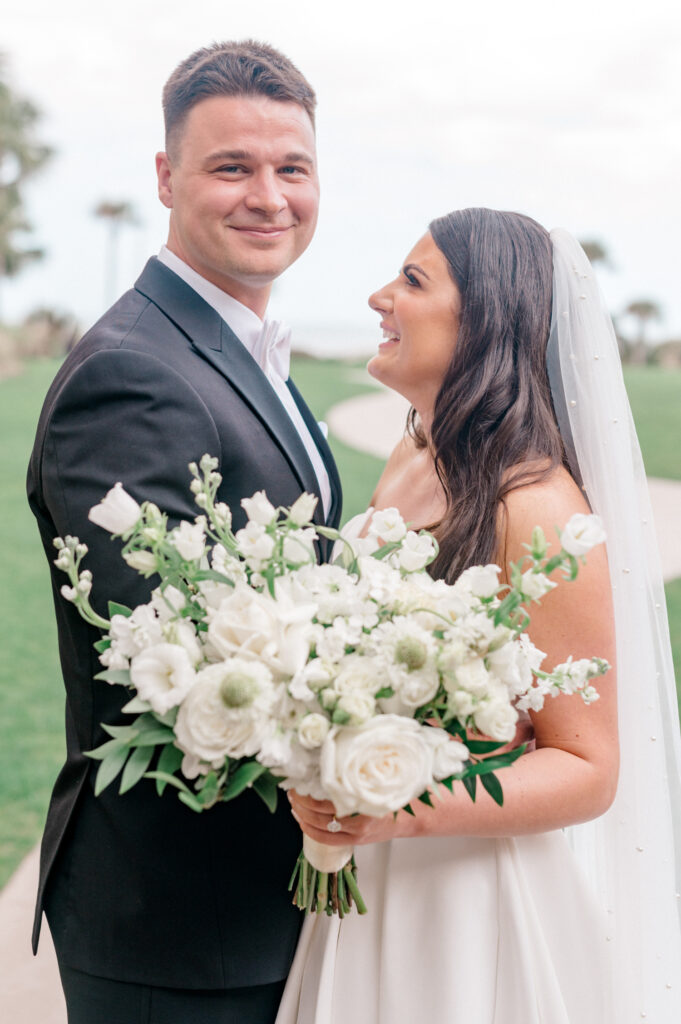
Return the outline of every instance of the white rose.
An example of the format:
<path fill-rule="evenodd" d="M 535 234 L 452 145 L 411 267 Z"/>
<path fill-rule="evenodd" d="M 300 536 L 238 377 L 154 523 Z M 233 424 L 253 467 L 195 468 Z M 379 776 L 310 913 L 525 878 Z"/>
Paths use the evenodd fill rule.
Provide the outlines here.
<path fill-rule="evenodd" d="M 491 683 L 489 673 L 482 658 L 475 658 L 458 665 L 454 670 L 457 688 L 461 688 L 478 697 L 487 696 Z"/>
<path fill-rule="evenodd" d="M 204 526 L 202 522 L 192 524 L 185 520 L 180 523 L 180 526 L 172 530 L 168 538 L 169 542 L 173 544 L 183 559 L 187 561 L 199 560 L 203 556 L 205 549 L 205 541 Z"/>
<path fill-rule="evenodd" d="M 515 735 L 518 713 L 508 699 L 501 695 L 495 695 L 484 701 L 475 708 L 473 715 L 476 727 L 483 734 L 501 742 L 509 742 Z"/>
<path fill-rule="evenodd" d="M 431 537 L 426 534 L 420 535 L 412 531 L 408 531 L 402 542 L 402 546 L 395 553 L 399 567 L 404 570 L 411 572 L 423 569 L 432 558 L 435 552 L 435 548 Z"/>
<path fill-rule="evenodd" d="M 140 520 L 142 513 L 141 507 L 125 490 L 119 481 L 112 487 L 98 505 L 94 506 L 89 510 L 88 519 L 114 535 L 122 535 L 132 530 Z"/>
<path fill-rule="evenodd" d="M 321 749 L 320 768 L 322 785 L 335 806 L 337 815 L 347 815 L 357 812 L 374 816 L 381 816 L 400 809 L 431 786 L 433 781 L 433 748 L 423 734 L 424 728 L 412 719 L 391 715 L 379 715 L 358 728 L 332 728 Z"/>
<path fill-rule="evenodd" d="M 250 498 L 245 498 L 241 500 L 241 505 L 245 512 L 249 520 L 262 526 L 266 526 L 276 517 L 276 510 L 272 504 L 268 500 L 264 491 L 258 491 Z"/>
<path fill-rule="evenodd" d="M 494 564 L 488 564 L 484 566 L 471 566 L 462 573 L 458 582 L 462 589 L 468 589 L 474 595 L 481 598 L 488 598 L 494 596 L 499 588 L 499 578 L 500 567 Z"/>
<path fill-rule="evenodd" d="M 557 586 L 557 583 L 553 582 L 544 573 L 536 573 L 531 569 L 523 573 L 521 580 L 521 588 L 524 595 L 533 600 L 538 600 L 551 590 Z"/>
<path fill-rule="evenodd" d="M 372 518 L 369 528 L 369 534 L 374 537 L 379 538 L 387 543 L 400 541 L 404 538 L 407 532 L 406 526 L 402 517 L 397 509 L 392 507 L 375 512 Z"/>
<path fill-rule="evenodd" d="M 226 756 L 237 758 L 252 756 L 258 752 L 260 744 L 270 725 L 270 711 L 276 695 L 270 671 L 261 663 L 235 658 L 222 663 L 206 667 L 196 675 L 194 684 L 180 707 L 175 727 L 177 744 L 183 752 L 219 768 Z"/>
<path fill-rule="evenodd" d="M 433 766 L 433 775 L 436 780 L 447 778 L 460 772 L 469 756 L 468 748 L 462 743 L 452 738 L 444 729 L 436 727 L 426 729 L 425 736 L 432 746 L 434 759 Z"/>
<path fill-rule="evenodd" d="M 148 576 L 157 572 L 157 560 L 155 555 L 149 551 L 140 550 L 123 553 L 123 558 L 129 566 L 143 575 Z"/>
<path fill-rule="evenodd" d="M 290 508 L 289 517 L 293 523 L 299 526 L 304 526 L 312 520 L 318 500 L 316 496 L 303 492 Z"/>
<path fill-rule="evenodd" d="M 314 749 L 320 747 L 328 734 L 330 727 L 330 723 L 327 717 L 317 712 L 312 712 L 304 717 L 300 723 L 298 729 L 298 734 L 299 740 L 302 746 L 307 749 Z"/>
<path fill-rule="evenodd" d="M 163 714 L 183 701 L 193 686 L 196 676 L 189 656 L 184 648 L 178 645 L 169 643 L 159 643 L 143 651 L 131 660 L 131 681 L 141 698 L 149 703 L 155 712 Z"/>
<path fill-rule="evenodd" d="M 336 710 L 340 710 L 350 717 L 346 725 L 353 726 L 360 726 L 374 716 L 375 710 L 375 701 L 372 695 L 360 690 L 349 692 L 341 695 L 336 706 Z"/>
<path fill-rule="evenodd" d="M 401 700 L 406 707 L 412 711 L 426 704 L 436 696 L 439 686 L 439 677 L 437 671 L 433 665 L 428 665 L 424 669 L 415 671 L 394 673 L 388 670 L 394 688 L 398 693 Z"/>
<path fill-rule="evenodd" d="M 389 683 L 384 670 L 374 659 L 356 654 L 350 654 L 345 657 L 341 663 L 339 672 L 334 682 L 334 688 L 338 694 L 347 694 L 355 692 L 362 692 L 372 696 L 380 689 Z"/>
<path fill-rule="evenodd" d="M 570 519 L 560 535 L 560 541 L 564 550 L 576 557 L 586 554 L 592 547 L 605 541 L 606 535 L 599 515 L 591 514 L 576 513 Z"/>
<path fill-rule="evenodd" d="M 265 527 L 251 519 L 246 527 L 238 531 L 235 536 L 236 542 L 239 550 L 243 557 L 263 561 L 271 557 L 275 544 L 274 539 L 266 532 Z"/>

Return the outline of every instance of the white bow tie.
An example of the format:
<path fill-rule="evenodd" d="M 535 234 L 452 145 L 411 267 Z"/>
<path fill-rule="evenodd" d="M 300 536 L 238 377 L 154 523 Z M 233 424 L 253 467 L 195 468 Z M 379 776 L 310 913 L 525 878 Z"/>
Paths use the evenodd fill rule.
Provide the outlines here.
<path fill-rule="evenodd" d="M 276 320 L 265 320 L 253 352 L 253 356 L 265 374 L 270 377 L 271 373 L 277 374 L 284 382 L 289 378 L 290 368 L 291 329 Z"/>

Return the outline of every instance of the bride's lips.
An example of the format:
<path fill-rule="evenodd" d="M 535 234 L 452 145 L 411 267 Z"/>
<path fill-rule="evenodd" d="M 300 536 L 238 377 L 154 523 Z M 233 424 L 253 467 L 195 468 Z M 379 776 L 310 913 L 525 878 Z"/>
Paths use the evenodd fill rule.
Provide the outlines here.
<path fill-rule="evenodd" d="M 400 344 L 400 333 L 383 321 L 379 324 L 383 331 L 384 340 L 378 344 L 379 351 L 386 351 Z"/>

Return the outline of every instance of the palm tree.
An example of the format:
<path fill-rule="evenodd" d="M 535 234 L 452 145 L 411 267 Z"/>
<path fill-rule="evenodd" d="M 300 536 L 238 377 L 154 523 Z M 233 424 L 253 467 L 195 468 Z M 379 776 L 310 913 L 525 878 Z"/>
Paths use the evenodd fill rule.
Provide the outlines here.
<path fill-rule="evenodd" d="M 134 225 L 138 223 L 132 204 L 126 201 L 102 200 L 92 213 L 96 216 L 108 221 L 109 227 L 106 262 L 105 267 L 105 297 L 107 304 L 113 303 L 117 293 L 117 283 L 118 239 L 121 226 L 125 224 Z"/>
<path fill-rule="evenodd" d="M 654 300 L 640 299 L 629 303 L 625 310 L 626 314 L 635 318 L 638 322 L 637 336 L 631 354 L 631 363 L 645 364 L 647 356 L 647 350 L 646 335 L 649 322 L 662 319 L 662 309 Z"/>
<path fill-rule="evenodd" d="M 610 256 L 606 247 L 599 241 L 595 239 L 580 240 L 580 244 L 592 265 L 596 266 L 599 263 L 606 267 L 611 266 Z"/>
<path fill-rule="evenodd" d="M 22 188 L 26 180 L 44 166 L 52 154 L 52 149 L 34 139 L 34 128 L 40 117 L 39 111 L 30 101 L 14 93 L 5 79 L 4 59 L 0 54 L 0 279 L 16 275 L 27 263 L 42 257 L 44 253 L 41 248 L 22 245 L 21 237 L 31 231 L 31 226 L 25 216 L 22 197 Z"/>

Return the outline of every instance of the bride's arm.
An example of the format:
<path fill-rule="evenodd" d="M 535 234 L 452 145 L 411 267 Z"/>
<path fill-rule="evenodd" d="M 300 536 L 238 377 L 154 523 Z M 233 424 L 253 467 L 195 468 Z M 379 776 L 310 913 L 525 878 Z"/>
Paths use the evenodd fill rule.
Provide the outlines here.
<path fill-rule="evenodd" d="M 596 683 L 601 698 L 587 707 L 578 696 L 549 698 L 541 712 L 532 714 L 537 748 L 498 774 L 504 793 L 504 805 L 500 808 L 479 785 L 476 803 L 471 801 L 460 783 L 455 785 L 453 795 L 441 786 L 434 810 L 416 801 L 414 818 L 404 812 L 381 819 L 359 816 L 341 819 L 342 831 L 331 835 L 325 828 L 333 813 L 332 805 L 293 795 L 291 805 L 304 830 L 322 842 L 363 844 L 414 835 L 455 835 L 504 836 L 541 832 L 588 820 L 602 814 L 613 800 L 617 783 L 618 759 L 614 632 L 609 577 L 604 545 L 592 551 L 576 582 L 562 583 L 531 608 L 530 638 L 547 655 L 543 667 L 551 669 L 572 654 L 574 658 L 604 656 L 614 668 Z M 566 473 L 558 473 L 545 483 L 518 489 L 507 498 L 506 558 L 514 562 L 525 553 L 522 546 L 537 523 L 543 527 L 549 542 L 555 535 L 554 525 L 563 525 L 575 511 L 588 511 L 577 489 Z"/>

